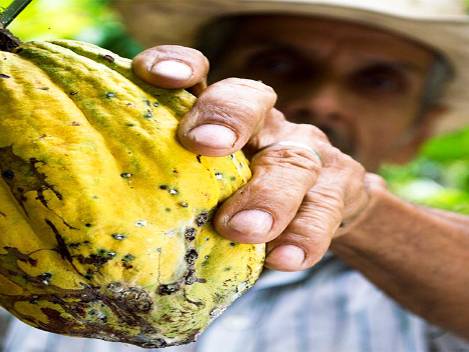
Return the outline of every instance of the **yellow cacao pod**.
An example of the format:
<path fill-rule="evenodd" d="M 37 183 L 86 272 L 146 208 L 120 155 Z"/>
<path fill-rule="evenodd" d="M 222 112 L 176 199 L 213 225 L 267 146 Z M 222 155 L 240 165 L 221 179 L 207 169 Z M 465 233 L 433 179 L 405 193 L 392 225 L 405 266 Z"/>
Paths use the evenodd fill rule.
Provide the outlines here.
<path fill-rule="evenodd" d="M 225 308 L 253 284 L 260 274 L 265 252 L 264 246 L 233 243 L 218 236 L 210 224 L 210 219 L 218 204 L 247 182 L 250 176 L 248 164 L 242 153 L 216 158 L 198 156 L 184 149 L 176 139 L 178 119 L 190 109 L 196 99 L 186 91 L 157 89 L 142 82 L 132 73 L 130 61 L 98 47 L 76 41 L 28 42 L 12 52 L 0 52 L 0 276 L 0 304 L 29 325 L 56 333 L 132 343 L 144 347 L 162 347 L 191 342 Z"/>

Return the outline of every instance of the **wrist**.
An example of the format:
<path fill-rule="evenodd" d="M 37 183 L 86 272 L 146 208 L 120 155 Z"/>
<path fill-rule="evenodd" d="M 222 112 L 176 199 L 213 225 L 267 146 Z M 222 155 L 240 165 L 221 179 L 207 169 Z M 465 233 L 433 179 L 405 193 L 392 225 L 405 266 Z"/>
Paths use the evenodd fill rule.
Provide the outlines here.
<path fill-rule="evenodd" d="M 344 219 L 334 238 L 338 238 L 351 232 L 360 227 L 361 224 L 367 223 L 370 219 L 376 215 L 375 212 L 377 206 L 385 198 L 390 195 L 385 182 L 380 176 L 369 173 L 366 176 L 365 181 L 366 203 L 351 217 Z"/>

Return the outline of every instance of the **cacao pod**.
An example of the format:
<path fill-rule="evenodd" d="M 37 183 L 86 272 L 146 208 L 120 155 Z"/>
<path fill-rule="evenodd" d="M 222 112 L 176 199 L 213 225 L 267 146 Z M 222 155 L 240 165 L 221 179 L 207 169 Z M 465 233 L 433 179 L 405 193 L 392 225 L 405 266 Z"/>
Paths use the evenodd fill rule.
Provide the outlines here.
<path fill-rule="evenodd" d="M 210 223 L 210 218 L 218 204 L 247 182 L 250 172 L 247 161 L 241 153 L 215 158 L 194 155 L 177 143 L 176 132 L 179 118 L 191 108 L 196 99 L 186 91 L 158 89 L 142 82 L 132 73 L 130 61 L 98 47 L 78 41 L 26 42 L 12 52 L 0 52 L 0 280 L 0 304 L 16 316 L 32 326 L 56 333 L 130 343 L 144 347 L 163 347 L 191 342 L 225 308 L 253 284 L 260 274 L 265 252 L 265 246 L 233 243 L 217 235 Z"/>

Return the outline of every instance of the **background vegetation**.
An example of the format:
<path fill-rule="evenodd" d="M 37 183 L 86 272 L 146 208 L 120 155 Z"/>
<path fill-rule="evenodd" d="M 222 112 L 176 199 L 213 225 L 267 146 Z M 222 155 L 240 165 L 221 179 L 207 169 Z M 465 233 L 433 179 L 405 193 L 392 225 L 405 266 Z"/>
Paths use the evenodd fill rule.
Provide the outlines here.
<path fill-rule="evenodd" d="M 405 166 L 387 166 L 383 168 L 382 173 L 388 181 L 392 190 L 402 197 L 414 202 L 469 214 L 469 128 L 462 131 L 445 136 L 441 136 L 430 141 L 425 145 L 416 160 Z M 117 15 L 109 8 L 109 0 L 35 0 L 21 15 L 13 24 L 10 29 L 23 40 L 37 39 L 68 38 L 87 41 L 100 45 L 127 57 L 132 57 L 142 49 L 139 44 L 127 34 Z M 0 9 L 7 6 L 11 0 L 0 0 Z M 469 8 L 469 0 L 465 1 Z"/>

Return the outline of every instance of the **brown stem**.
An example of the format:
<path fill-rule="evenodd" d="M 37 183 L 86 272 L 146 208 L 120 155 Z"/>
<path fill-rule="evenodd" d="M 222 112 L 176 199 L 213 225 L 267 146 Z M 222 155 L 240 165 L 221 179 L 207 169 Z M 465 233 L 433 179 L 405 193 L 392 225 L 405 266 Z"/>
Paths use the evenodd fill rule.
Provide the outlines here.
<path fill-rule="evenodd" d="M 6 51 L 11 52 L 17 47 L 21 44 L 20 40 L 16 37 L 9 31 L 0 27 L 0 51 Z"/>

